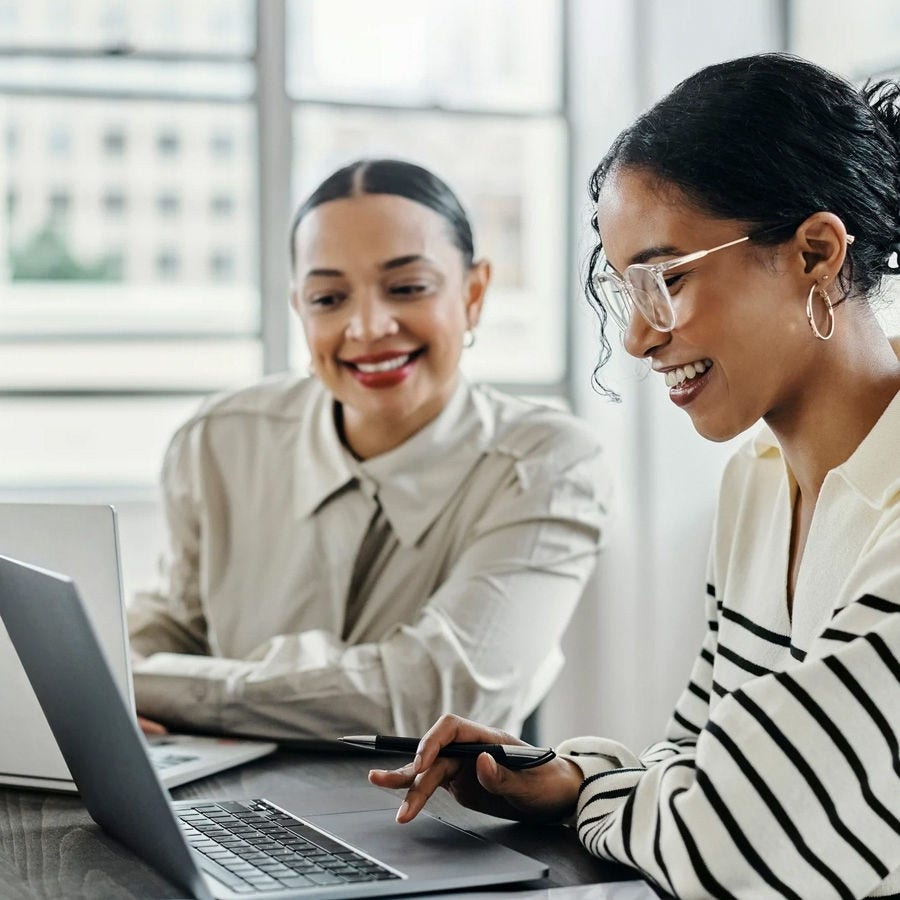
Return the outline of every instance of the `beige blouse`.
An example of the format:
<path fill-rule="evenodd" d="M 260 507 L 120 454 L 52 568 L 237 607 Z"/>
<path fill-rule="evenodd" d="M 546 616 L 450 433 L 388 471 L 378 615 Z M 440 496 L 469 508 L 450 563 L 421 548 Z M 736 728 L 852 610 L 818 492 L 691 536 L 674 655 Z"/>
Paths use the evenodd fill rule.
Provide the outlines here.
<path fill-rule="evenodd" d="M 316 380 L 281 375 L 240 391 L 215 398 L 176 433 L 163 464 L 163 490 L 171 544 L 160 589 L 137 595 L 129 609 L 138 708 L 143 715 L 177 726 L 286 738 L 329 738 L 362 730 L 417 735 L 447 710 L 515 731 L 548 690 L 563 663 L 559 642 L 592 570 L 606 517 L 609 485 L 595 435 L 573 416 L 462 381 L 441 416 L 396 449 L 360 463 L 341 444 L 335 425 L 333 399 Z"/>

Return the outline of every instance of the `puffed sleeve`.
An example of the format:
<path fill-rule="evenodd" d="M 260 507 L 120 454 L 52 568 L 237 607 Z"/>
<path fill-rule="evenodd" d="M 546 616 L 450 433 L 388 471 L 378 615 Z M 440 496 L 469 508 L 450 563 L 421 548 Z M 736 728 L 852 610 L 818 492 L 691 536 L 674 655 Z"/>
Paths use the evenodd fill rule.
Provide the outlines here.
<path fill-rule="evenodd" d="M 199 579 L 200 528 L 195 487 L 198 469 L 202 467 L 202 433 L 199 425 L 192 421 L 183 426 L 174 436 L 164 458 L 161 481 L 163 504 L 170 542 L 168 559 L 163 574 L 163 583 L 158 590 L 138 592 L 128 607 L 128 623 L 132 650 L 139 656 L 149 656 L 156 653 L 208 654 L 207 629 L 200 596 Z"/>
<path fill-rule="evenodd" d="M 423 603 L 417 620 L 389 628 L 378 642 L 348 644 L 323 629 L 273 636 L 242 660 L 158 653 L 144 661 L 137 674 L 139 707 L 146 716 L 157 716 L 170 723 L 280 737 L 330 737 L 361 728 L 412 734 L 424 732 L 443 712 L 453 712 L 515 731 L 550 687 L 563 662 L 558 644 L 594 567 L 608 515 L 610 485 L 598 442 L 574 422 L 570 431 L 547 429 L 544 438 L 518 453 L 504 480 L 493 485 L 483 512 L 460 539 L 462 550 L 435 591 Z M 185 563 L 196 550 L 196 544 L 186 542 Z"/>

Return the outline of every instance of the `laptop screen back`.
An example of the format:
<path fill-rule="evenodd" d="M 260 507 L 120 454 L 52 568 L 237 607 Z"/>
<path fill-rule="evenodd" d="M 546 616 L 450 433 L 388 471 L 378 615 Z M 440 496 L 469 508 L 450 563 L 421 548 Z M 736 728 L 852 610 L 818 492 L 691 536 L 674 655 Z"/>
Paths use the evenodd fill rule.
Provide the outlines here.
<path fill-rule="evenodd" d="M 83 801 L 94 821 L 177 884 L 190 890 L 194 897 L 206 900 L 211 896 L 185 842 L 165 792 L 146 753 L 143 737 L 111 674 L 73 582 L 66 577 L 0 556 L 0 614 L 66 761 L 76 779 Z"/>
<path fill-rule="evenodd" d="M 122 609 L 115 513 L 110 506 L 13 503 L 0 503 L 0 554 L 43 568 L 69 573 L 81 590 L 90 619 L 116 683 L 129 709 L 133 708 L 126 628 Z M 19 784 L 35 783 L 46 787 L 71 785 L 71 776 L 4 626 L 0 623 L 0 720 L 16 740 L 0 742 L 0 782 Z"/>

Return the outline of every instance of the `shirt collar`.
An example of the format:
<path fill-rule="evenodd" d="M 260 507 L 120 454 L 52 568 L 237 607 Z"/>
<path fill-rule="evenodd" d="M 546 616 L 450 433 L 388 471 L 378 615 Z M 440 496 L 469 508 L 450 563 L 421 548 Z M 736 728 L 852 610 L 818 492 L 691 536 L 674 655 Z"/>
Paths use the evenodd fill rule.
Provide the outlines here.
<path fill-rule="evenodd" d="M 849 458 L 834 470 L 875 508 L 885 508 L 900 492 L 900 474 L 895 463 L 900 445 L 900 392 L 898 392 L 869 433 Z"/>
<path fill-rule="evenodd" d="M 449 402 L 434 420 L 398 447 L 365 461 L 355 460 L 340 441 L 334 421 L 332 397 L 320 386 L 309 414 L 302 421 L 298 440 L 295 491 L 295 509 L 299 516 L 311 515 L 351 483 L 357 482 L 370 497 L 377 492 L 385 516 L 403 546 L 413 546 L 446 506 L 493 438 L 493 418 L 462 376 L 460 381 Z"/>
<path fill-rule="evenodd" d="M 318 381 L 310 381 L 311 399 L 300 419 L 295 453 L 294 476 L 294 512 L 300 518 L 310 516 L 329 498 L 354 481 L 356 475 L 352 467 L 353 459 L 341 442 L 334 420 L 334 399 Z"/>
<path fill-rule="evenodd" d="M 886 479 L 885 460 L 895 459 L 900 442 L 900 392 L 894 397 L 877 422 L 850 457 L 833 471 L 841 477 L 875 508 L 884 508 L 900 491 L 900 473 Z M 764 424 L 754 436 L 752 442 L 752 451 L 756 456 L 781 455 L 781 450 L 774 433 Z M 900 335 L 890 339 L 896 353 L 900 358 Z"/>
<path fill-rule="evenodd" d="M 452 397 L 438 417 L 402 444 L 390 451 L 357 464 L 361 474 L 375 483 L 384 514 L 403 546 L 413 546 L 445 507 L 487 447 L 493 435 L 493 421 L 477 400 L 469 384 L 460 375 L 460 381 Z"/>

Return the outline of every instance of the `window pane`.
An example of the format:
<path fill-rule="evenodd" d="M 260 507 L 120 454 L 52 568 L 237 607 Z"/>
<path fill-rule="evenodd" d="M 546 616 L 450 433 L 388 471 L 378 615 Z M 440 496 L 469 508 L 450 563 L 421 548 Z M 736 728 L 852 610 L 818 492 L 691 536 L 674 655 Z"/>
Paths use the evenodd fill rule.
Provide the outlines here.
<path fill-rule="evenodd" d="M 793 52 L 859 83 L 871 78 L 900 78 L 900 5 L 893 0 L 868 0 L 853 5 L 852 11 L 840 0 L 792 0 L 790 7 L 790 33 Z M 880 299 L 876 301 L 879 318 L 889 334 L 900 334 L 900 276 L 886 276 L 882 283 Z"/>
<path fill-rule="evenodd" d="M 233 99 L 249 99 L 253 92 L 255 81 L 254 70 L 249 63 L 212 63 L 181 61 L 164 62 L 135 59 L 59 59 L 36 56 L 16 56 L 4 58 L 0 54 L 0 91 L 33 93 L 38 92 L 70 94 L 77 92 L 104 95 L 157 97 L 161 96 Z"/>
<path fill-rule="evenodd" d="M 288 0 L 288 91 L 297 98 L 405 105 L 432 105 L 453 108 L 526 110 L 554 110 L 560 105 L 561 0 L 454 0 L 453 4 L 410 0 Z"/>
<path fill-rule="evenodd" d="M 252 52 L 255 37 L 253 0 L 94 0 L 0 0 L 0 45 L 24 48 L 64 47 L 93 49 L 110 46 L 133 47 L 141 51 L 196 52 L 223 54 L 248 54 Z"/>
<path fill-rule="evenodd" d="M 793 52 L 854 80 L 863 80 L 867 77 L 900 73 L 900 5 L 893 0 L 866 0 L 848 7 L 844 0 L 793 0 L 790 4 L 790 33 Z"/>
<path fill-rule="evenodd" d="M 72 391 L 103 390 L 184 390 L 209 391 L 226 388 L 254 380 L 262 372 L 261 343 L 253 339 L 157 341 L 67 340 L 58 341 L 18 341 L 0 344 L 0 390 L 56 390 L 62 388 Z"/>
<path fill-rule="evenodd" d="M 493 261 L 494 277 L 474 347 L 466 351 L 464 362 L 473 378 L 498 382 L 551 382 L 563 379 L 565 314 L 564 279 L 564 127 L 557 119 L 495 119 L 479 116 L 305 108 L 296 112 L 294 178 L 297 197 L 305 196 L 332 170 L 356 158 L 367 156 L 396 156 L 417 161 L 441 175 L 455 190 L 472 218 L 477 253 Z M 306 359 L 301 349 L 293 359 L 299 369 Z"/>
<path fill-rule="evenodd" d="M 54 399 L 0 398 L 0 417 L 4 424 L 0 457 L 0 486 L 21 488 L 29 486 L 48 487 L 91 484 L 104 485 L 152 486 L 157 480 L 164 451 L 173 431 L 198 407 L 201 397 L 181 397 L 151 398 Z"/>
<path fill-rule="evenodd" d="M 149 333 L 168 332 L 257 333 L 259 324 L 256 164 L 252 108 L 240 105 L 0 96 L 0 195 L 7 197 L 0 218 L 0 333 Z M 225 155 L 220 150 L 226 137 L 232 150 Z"/>

